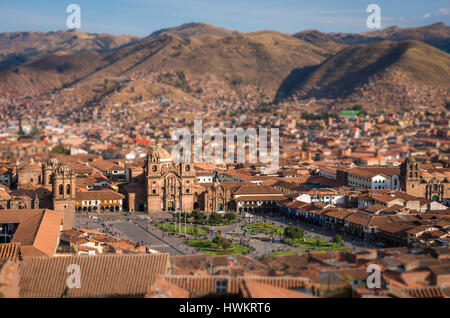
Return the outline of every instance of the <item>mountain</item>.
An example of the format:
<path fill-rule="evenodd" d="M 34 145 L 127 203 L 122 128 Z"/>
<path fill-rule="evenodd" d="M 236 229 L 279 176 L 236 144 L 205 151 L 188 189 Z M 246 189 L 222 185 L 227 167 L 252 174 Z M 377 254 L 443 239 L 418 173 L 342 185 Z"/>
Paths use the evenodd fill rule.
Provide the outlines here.
<path fill-rule="evenodd" d="M 61 31 L 44 33 L 35 31 L 6 33 L 0 33 L 0 68 L 9 65 L 20 65 L 30 61 L 36 60 L 50 54 L 66 54 L 89 51 L 106 51 L 137 41 L 139 37 L 125 35 L 95 34 L 88 33 L 78 30 L 69 30 L 67 31 Z"/>
<path fill-rule="evenodd" d="M 159 30 L 152 33 L 149 37 L 156 37 L 161 35 L 165 33 L 174 35 L 185 38 L 190 37 L 198 37 L 210 35 L 221 36 L 229 36 L 235 33 L 241 33 L 237 31 L 233 31 L 218 27 L 217 26 L 205 23 L 188 23 L 180 26 L 169 28 Z"/>
<path fill-rule="evenodd" d="M 395 26 L 381 30 L 374 31 L 358 34 L 360 35 L 343 34 L 339 33 L 333 34 L 334 39 L 338 39 L 346 44 L 364 44 L 377 42 L 386 40 L 393 41 L 398 41 L 413 40 L 420 41 L 447 52 L 450 52 L 450 27 L 443 23 L 438 23 L 427 26 L 403 29 Z"/>
<path fill-rule="evenodd" d="M 430 88 L 440 89 L 447 93 L 450 86 L 450 79 L 448 75 L 450 71 L 450 55 L 440 50 L 418 41 L 407 41 L 397 42 L 386 41 L 365 45 L 356 45 L 345 48 L 318 66 L 294 70 L 281 86 L 277 94 L 277 99 L 282 99 L 289 96 L 295 96 L 303 98 L 327 98 L 332 99 L 354 97 L 360 98 L 365 96 L 364 91 L 371 90 L 375 97 L 384 90 L 387 95 L 396 91 L 398 96 L 404 97 L 407 92 L 421 94 L 417 89 Z"/>
<path fill-rule="evenodd" d="M 28 50 L 37 53 L 18 63 L 11 63 L 0 68 L 0 93 L 10 96 L 35 96 L 47 92 L 57 91 L 68 104 L 102 100 L 117 102 L 154 99 L 163 96 L 182 101 L 197 100 L 200 104 L 236 91 L 245 92 L 246 96 L 260 96 L 279 100 L 292 97 L 305 98 L 349 98 L 359 100 L 375 99 L 379 103 L 418 104 L 437 103 L 448 93 L 449 81 L 449 55 L 443 51 L 423 43 L 427 41 L 443 47 L 448 40 L 446 24 L 410 29 L 390 28 L 383 30 L 359 34 L 324 33 L 308 30 L 291 35 L 269 30 L 247 33 L 233 31 L 202 23 L 191 23 L 161 30 L 141 39 L 91 34 L 75 31 L 62 31 L 52 34 L 26 35 L 30 38 L 51 37 L 59 40 L 48 43 L 44 40 L 30 42 Z M 16 39 L 10 34 L 1 34 L 0 38 L 9 38 L 11 45 L 16 45 L 16 49 L 2 45 L 0 49 L 9 49 L 11 53 L 25 49 L 26 40 Z M 424 42 L 413 40 L 401 41 L 402 37 L 421 38 Z M 382 37 L 389 37 L 396 41 L 384 41 Z M 16 33 L 19 38 L 26 36 Z"/>
<path fill-rule="evenodd" d="M 335 53 L 348 45 L 343 42 L 338 40 L 330 34 L 321 32 L 316 30 L 304 30 L 306 31 L 299 32 L 293 35 L 294 37 L 312 44 L 328 51 L 331 53 Z"/>
<path fill-rule="evenodd" d="M 401 41 L 412 40 L 420 41 L 450 53 L 450 27 L 443 23 L 437 23 L 431 25 L 412 28 L 400 28 L 396 26 L 391 27 L 381 30 L 372 31 L 363 33 L 324 33 L 314 30 L 308 30 L 294 34 L 295 37 L 309 42 L 314 45 L 316 45 L 334 52 L 344 47 L 349 45 L 374 43 L 388 40 L 397 42 Z"/>
<path fill-rule="evenodd" d="M 16 67 L 11 66 L 3 70 L 0 79 L 0 89 L 12 89 L 18 92 L 28 91 L 31 87 L 42 90 L 54 87 L 59 88 L 82 84 L 101 83 L 107 78 L 128 78 L 137 74 L 149 74 L 153 72 L 171 72 L 182 71 L 187 75 L 213 75 L 229 86 L 244 84 L 257 86 L 273 96 L 284 79 L 293 69 L 319 64 L 327 58 L 327 51 L 295 38 L 289 35 L 273 31 L 263 31 L 245 34 L 237 32 L 232 32 L 224 36 L 212 35 L 207 32 L 202 36 L 192 28 L 187 34 L 198 34 L 191 37 L 181 37 L 171 31 L 167 31 L 147 37 L 135 43 L 108 52 L 88 52 L 59 55 L 52 54 L 38 60 Z M 199 26 L 202 28 L 213 29 L 208 26 Z"/>

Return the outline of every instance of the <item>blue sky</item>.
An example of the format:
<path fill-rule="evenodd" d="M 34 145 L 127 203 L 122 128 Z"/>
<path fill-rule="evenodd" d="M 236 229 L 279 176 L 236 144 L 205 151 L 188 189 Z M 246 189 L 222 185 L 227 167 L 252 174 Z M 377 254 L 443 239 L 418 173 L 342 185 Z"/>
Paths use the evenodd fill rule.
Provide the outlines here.
<path fill-rule="evenodd" d="M 373 2 L 381 7 L 382 28 L 394 25 L 405 27 L 426 25 L 438 22 L 450 23 L 450 0 L 370 0 L 366 1 L 356 0 L 225 0 L 221 1 L 211 0 L 45 0 L 0 0 L 0 32 L 24 31 L 28 30 L 51 31 L 66 29 L 66 20 L 69 14 L 65 10 L 70 3 L 78 4 L 81 8 L 82 31 L 99 33 L 130 34 L 145 36 L 157 30 L 190 22 L 206 22 L 230 29 L 246 32 L 268 29 L 277 30 L 281 32 L 292 33 L 307 29 L 316 29 L 326 32 L 361 32 L 370 31 L 366 25 L 367 16 L 366 7 Z"/>

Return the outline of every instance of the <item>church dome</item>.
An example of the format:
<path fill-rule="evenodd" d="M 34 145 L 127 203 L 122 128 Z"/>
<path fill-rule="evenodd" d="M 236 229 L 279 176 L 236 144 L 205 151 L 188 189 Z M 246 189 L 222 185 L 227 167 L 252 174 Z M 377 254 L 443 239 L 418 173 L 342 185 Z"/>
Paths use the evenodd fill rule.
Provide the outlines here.
<path fill-rule="evenodd" d="M 159 158 L 160 163 L 161 162 L 172 161 L 172 158 L 170 153 L 165 149 L 160 145 L 162 144 L 157 144 L 157 146 L 153 148 L 150 154 L 151 157 L 154 158 Z"/>

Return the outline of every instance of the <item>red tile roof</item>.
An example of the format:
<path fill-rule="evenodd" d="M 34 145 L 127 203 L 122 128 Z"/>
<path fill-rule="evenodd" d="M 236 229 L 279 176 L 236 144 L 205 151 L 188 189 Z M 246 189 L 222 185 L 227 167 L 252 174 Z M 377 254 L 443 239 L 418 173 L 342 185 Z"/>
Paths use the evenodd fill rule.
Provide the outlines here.
<path fill-rule="evenodd" d="M 144 296 L 149 286 L 154 283 L 157 275 L 166 274 L 170 263 L 168 254 L 159 253 L 140 255 L 133 254 L 117 255 L 79 256 L 43 258 L 29 258 L 24 260 L 20 268 L 20 296 L 26 298 L 42 297 L 46 298 L 63 297 L 102 297 L 125 296 Z M 80 268 L 80 288 L 67 288 L 66 281 L 70 275 L 67 271 L 70 264 L 77 264 Z"/>
<path fill-rule="evenodd" d="M 18 223 L 18 227 L 12 238 L 11 243 L 20 243 L 21 245 L 22 256 L 27 258 L 29 251 L 34 255 L 40 255 L 44 254 L 49 256 L 53 256 L 59 242 L 60 227 L 63 219 L 63 213 L 45 209 L 34 210 L 32 209 L 24 210 L 0 210 L 0 223 Z M 40 252 L 33 252 L 32 249 L 36 249 Z"/>
<path fill-rule="evenodd" d="M 20 259 L 20 243 L 9 243 L 5 244 L 0 244 L 0 262 L 4 261 L 8 259 L 13 260 L 11 261 L 16 261 Z"/>

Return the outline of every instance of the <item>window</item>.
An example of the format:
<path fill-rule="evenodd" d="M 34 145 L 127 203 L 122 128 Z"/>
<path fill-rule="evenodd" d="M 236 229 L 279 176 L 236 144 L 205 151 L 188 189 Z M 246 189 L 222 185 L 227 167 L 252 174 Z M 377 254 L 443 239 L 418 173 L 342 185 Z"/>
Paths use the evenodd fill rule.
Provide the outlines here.
<path fill-rule="evenodd" d="M 190 165 L 186 165 L 185 170 L 186 171 L 190 171 Z"/>
<path fill-rule="evenodd" d="M 71 186 L 69 183 L 66 188 L 66 194 L 70 195 L 71 193 Z"/>
<path fill-rule="evenodd" d="M 154 194 L 156 194 L 156 190 L 154 188 L 152 192 Z"/>
<path fill-rule="evenodd" d="M 228 280 L 217 280 L 215 283 L 215 292 L 218 293 L 226 293 L 227 291 Z"/>
<path fill-rule="evenodd" d="M 152 171 L 155 172 L 157 171 L 157 166 L 155 165 L 152 166 Z"/>
<path fill-rule="evenodd" d="M 62 195 L 63 195 L 63 185 L 59 185 L 59 194 Z"/>

